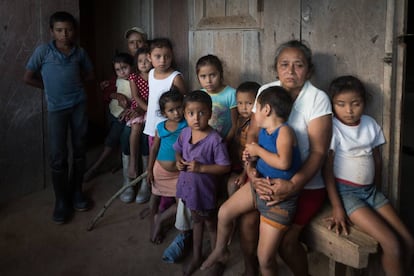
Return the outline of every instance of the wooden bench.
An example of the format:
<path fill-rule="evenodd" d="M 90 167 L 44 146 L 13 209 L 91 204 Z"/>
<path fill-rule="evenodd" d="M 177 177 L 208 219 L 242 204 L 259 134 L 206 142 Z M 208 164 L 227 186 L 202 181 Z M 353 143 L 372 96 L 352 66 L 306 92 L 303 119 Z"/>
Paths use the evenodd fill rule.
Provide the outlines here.
<path fill-rule="evenodd" d="M 329 276 L 337 276 L 346 274 L 346 265 L 350 268 L 350 275 L 356 275 L 358 270 L 368 267 L 369 254 L 375 254 L 378 250 L 378 242 L 368 235 L 362 232 L 355 227 L 350 227 L 350 231 L 349 235 L 338 235 L 333 231 L 327 228 L 328 223 L 326 222 L 325 218 L 331 216 L 331 207 L 327 204 L 321 211 L 310 223 L 303 231 L 302 240 L 309 249 L 323 254 L 329 258 Z"/>

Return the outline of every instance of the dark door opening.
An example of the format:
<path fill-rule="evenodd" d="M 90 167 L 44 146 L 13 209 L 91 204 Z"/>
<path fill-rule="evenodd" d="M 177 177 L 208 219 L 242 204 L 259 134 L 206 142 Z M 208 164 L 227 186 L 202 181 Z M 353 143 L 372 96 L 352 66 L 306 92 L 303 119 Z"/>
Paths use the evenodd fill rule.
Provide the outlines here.
<path fill-rule="evenodd" d="M 411 214 L 414 207 L 412 196 L 414 193 L 414 186 L 412 182 L 414 178 L 414 127 L 414 108 L 413 110 L 414 102 L 414 17 L 410 16 L 414 14 L 414 4 L 412 1 L 408 1 L 407 22 L 407 35 L 405 39 L 406 45 L 406 66 L 405 85 L 402 120 L 403 118 L 402 133 L 402 158 L 401 167 L 400 214 L 402 219 L 410 229 L 413 234 L 414 232 L 414 216 Z"/>

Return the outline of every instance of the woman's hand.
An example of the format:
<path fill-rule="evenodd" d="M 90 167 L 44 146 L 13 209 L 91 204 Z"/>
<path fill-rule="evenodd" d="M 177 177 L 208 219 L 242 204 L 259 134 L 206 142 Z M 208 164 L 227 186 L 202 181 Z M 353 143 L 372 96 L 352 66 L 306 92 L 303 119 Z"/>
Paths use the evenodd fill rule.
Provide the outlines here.
<path fill-rule="evenodd" d="M 278 178 L 279 179 L 259 178 L 255 178 L 251 180 L 253 185 L 260 199 L 267 201 L 267 206 L 271 206 L 276 204 L 297 192 L 294 188 L 295 187 L 291 181 Z"/>

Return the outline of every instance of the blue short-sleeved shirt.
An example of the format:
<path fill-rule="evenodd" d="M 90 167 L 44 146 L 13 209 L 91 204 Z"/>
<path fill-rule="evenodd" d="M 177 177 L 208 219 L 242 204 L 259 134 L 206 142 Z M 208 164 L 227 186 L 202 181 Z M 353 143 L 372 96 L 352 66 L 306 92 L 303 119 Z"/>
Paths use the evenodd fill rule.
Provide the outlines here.
<path fill-rule="evenodd" d="M 82 72 L 90 72 L 94 69 L 92 63 L 85 50 L 75 45 L 69 55 L 65 55 L 56 48 L 54 40 L 46 44 L 44 44 L 37 47 L 26 65 L 26 69 L 35 72 L 40 72 L 43 80 L 44 88 L 48 111 L 56 111 L 61 110 L 75 106 L 81 102 L 85 101 L 86 97 L 83 86 L 82 77 Z"/>
<path fill-rule="evenodd" d="M 176 161 L 175 152 L 173 148 L 173 145 L 177 140 L 182 130 L 186 127 L 187 127 L 187 123 L 185 119 L 183 118 L 179 123 L 176 129 L 177 130 L 171 131 L 167 130 L 165 126 L 166 121 L 160 122 L 157 126 L 157 131 L 158 135 L 160 138 L 160 145 L 157 157 L 157 160 L 168 161 Z"/>
<path fill-rule="evenodd" d="M 218 93 L 209 93 L 204 89 L 200 90 L 207 92 L 210 96 L 212 100 L 212 115 L 209 121 L 209 125 L 219 132 L 220 135 L 224 138 L 227 136 L 232 126 L 231 115 L 231 109 L 237 107 L 236 94 L 236 90 L 229 86 L 225 86 L 223 90 Z"/>

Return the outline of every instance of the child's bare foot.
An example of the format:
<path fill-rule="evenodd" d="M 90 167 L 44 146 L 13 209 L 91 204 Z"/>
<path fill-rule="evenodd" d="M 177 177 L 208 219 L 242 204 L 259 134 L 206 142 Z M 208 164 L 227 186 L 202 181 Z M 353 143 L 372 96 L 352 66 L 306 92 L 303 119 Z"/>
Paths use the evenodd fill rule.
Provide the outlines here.
<path fill-rule="evenodd" d="M 193 274 L 200 266 L 201 262 L 201 259 L 193 257 L 189 263 L 185 266 L 183 272 L 183 276 L 189 276 Z"/>
<path fill-rule="evenodd" d="M 214 250 L 212 252 L 208 257 L 202 264 L 200 268 L 201 270 L 205 270 L 211 267 L 217 263 L 221 263 L 224 264 L 226 263 L 228 259 L 230 254 L 228 250 L 226 248 L 224 251 Z"/>
<path fill-rule="evenodd" d="M 161 244 L 164 238 L 161 232 L 162 232 L 161 225 L 158 219 L 159 215 L 157 214 L 154 218 L 155 221 L 152 227 L 151 236 L 150 238 L 153 243 L 157 244 Z"/>

